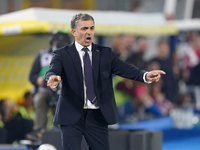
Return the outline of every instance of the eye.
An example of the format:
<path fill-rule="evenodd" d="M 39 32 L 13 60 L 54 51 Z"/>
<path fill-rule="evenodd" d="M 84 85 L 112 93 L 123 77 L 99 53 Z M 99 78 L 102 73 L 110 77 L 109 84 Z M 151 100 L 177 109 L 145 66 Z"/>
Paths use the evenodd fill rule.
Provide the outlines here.
<path fill-rule="evenodd" d="M 89 28 L 87 27 L 83 27 L 82 30 L 87 30 Z"/>

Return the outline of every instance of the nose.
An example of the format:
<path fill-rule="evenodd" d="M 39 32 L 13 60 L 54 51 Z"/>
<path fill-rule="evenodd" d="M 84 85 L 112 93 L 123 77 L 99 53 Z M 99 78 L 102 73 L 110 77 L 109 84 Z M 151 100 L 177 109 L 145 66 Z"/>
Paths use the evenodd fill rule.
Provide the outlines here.
<path fill-rule="evenodd" d="M 91 29 L 88 29 L 86 33 L 89 35 L 91 35 Z"/>

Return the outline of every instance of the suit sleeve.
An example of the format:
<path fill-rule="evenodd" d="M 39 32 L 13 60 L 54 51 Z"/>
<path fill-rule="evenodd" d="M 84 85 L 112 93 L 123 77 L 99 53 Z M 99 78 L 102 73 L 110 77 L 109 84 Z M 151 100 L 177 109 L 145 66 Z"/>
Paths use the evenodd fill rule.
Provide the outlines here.
<path fill-rule="evenodd" d="M 62 57 L 61 52 L 59 50 L 55 50 L 57 51 L 54 51 L 52 60 L 51 61 L 50 66 L 45 76 L 45 80 L 48 81 L 50 77 L 50 76 L 54 75 L 58 75 L 61 76 L 62 68 L 63 70 Z"/>
<path fill-rule="evenodd" d="M 111 50 L 111 63 L 112 73 L 120 76 L 126 78 L 142 82 L 144 82 L 143 77 L 143 76 L 146 71 L 138 68 L 134 66 L 127 64 L 119 59 Z"/>

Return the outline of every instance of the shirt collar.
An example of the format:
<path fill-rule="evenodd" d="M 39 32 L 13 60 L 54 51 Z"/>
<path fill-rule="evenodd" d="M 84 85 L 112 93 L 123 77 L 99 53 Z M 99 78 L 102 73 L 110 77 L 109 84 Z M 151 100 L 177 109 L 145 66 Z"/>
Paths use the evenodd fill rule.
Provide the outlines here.
<path fill-rule="evenodd" d="M 79 42 L 75 41 L 75 46 L 78 52 L 82 51 L 83 46 L 78 43 Z M 91 45 L 87 47 L 90 52 L 91 52 L 92 45 L 91 47 Z"/>

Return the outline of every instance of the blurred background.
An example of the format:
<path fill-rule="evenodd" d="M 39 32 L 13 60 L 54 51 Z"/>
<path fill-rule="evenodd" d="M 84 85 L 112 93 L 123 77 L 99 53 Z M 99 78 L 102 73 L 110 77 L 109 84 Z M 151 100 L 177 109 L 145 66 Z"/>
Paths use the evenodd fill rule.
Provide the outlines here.
<path fill-rule="evenodd" d="M 162 131 L 161 150 L 199 150 L 200 146 L 199 142 L 200 138 L 200 31 L 200 0 L 108 0 L 13 0 L 0 0 L 0 107 L 0 138 L 0 149 L 10 149 L 6 146 L 2 146 L 8 144 L 20 146 L 20 140 L 24 140 L 27 137 L 17 137 L 9 142 L 8 137 L 11 131 L 9 131 L 12 119 L 17 117 L 18 112 L 30 115 L 28 108 L 25 112 L 20 112 L 20 107 L 30 105 L 32 117 L 25 117 L 25 119 L 34 120 L 33 98 L 36 91 L 33 84 L 29 80 L 29 76 L 35 58 L 38 52 L 50 48 L 50 39 L 55 32 L 60 31 L 68 33 L 73 42 L 73 38 L 70 32 L 70 21 L 74 14 L 81 12 L 88 13 L 94 17 L 95 21 L 95 35 L 94 42 L 102 45 L 111 47 L 114 53 L 118 55 L 120 59 L 127 63 L 146 70 L 161 69 L 167 73 L 159 82 L 151 84 L 143 84 L 129 80 L 113 75 L 113 84 L 120 120 L 117 125 L 109 127 L 113 129 Z M 52 129 L 52 118 L 53 114 L 50 114 L 48 129 Z M 27 92 L 31 95 L 27 101 Z M 33 129 L 29 129 L 25 134 Z M 146 148 L 141 150 L 151 150 Z"/>

